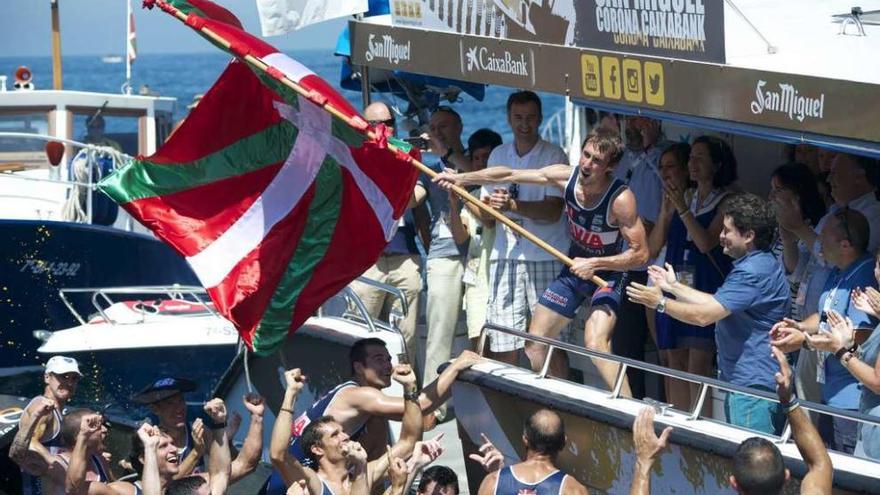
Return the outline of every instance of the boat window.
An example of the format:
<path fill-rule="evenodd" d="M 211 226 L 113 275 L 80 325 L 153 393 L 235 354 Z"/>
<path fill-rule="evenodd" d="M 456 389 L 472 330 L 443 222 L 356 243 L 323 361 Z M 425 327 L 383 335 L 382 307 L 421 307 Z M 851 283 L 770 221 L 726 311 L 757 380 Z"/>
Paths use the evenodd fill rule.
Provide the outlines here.
<path fill-rule="evenodd" d="M 74 139 L 82 142 L 113 147 L 133 156 L 138 155 L 138 116 L 121 116 L 103 113 L 96 117 L 94 113 L 78 113 L 74 113 L 72 134 Z"/>
<path fill-rule="evenodd" d="M 0 132 L 12 132 L 32 134 L 48 134 L 48 114 L 45 112 L 30 112 L 28 113 L 17 113 L 0 115 Z M 0 136 L 0 152 L 42 151 L 44 147 L 45 143 L 39 140 Z"/>

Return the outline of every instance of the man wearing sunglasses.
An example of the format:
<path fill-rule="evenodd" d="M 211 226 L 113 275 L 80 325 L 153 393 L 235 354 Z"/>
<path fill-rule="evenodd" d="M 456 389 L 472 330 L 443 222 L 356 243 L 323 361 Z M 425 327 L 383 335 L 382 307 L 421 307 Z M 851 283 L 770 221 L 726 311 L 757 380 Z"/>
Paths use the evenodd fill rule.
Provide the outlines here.
<path fill-rule="evenodd" d="M 414 189 L 409 208 L 401 218 L 398 225 L 398 229 L 374 265 L 364 272 L 364 277 L 398 288 L 406 295 L 408 309 L 407 313 L 398 325 L 405 339 L 410 362 L 415 362 L 415 354 L 416 344 L 415 333 L 422 283 L 420 254 L 416 242 L 418 236 L 426 246 L 430 238 L 428 213 L 424 203 L 427 194 L 425 185 L 418 182 Z M 383 290 L 363 283 L 353 282 L 352 287 L 364 304 L 371 317 L 377 319 L 386 319 L 396 301 L 396 297 Z M 396 135 L 396 122 L 390 107 L 383 102 L 375 102 L 364 108 L 364 116 L 372 126 L 384 125 L 392 135 Z M 414 147 L 410 155 L 420 159 L 419 151 Z"/>
<path fill-rule="evenodd" d="M 42 395 L 32 399 L 25 408 L 20 419 L 17 433 L 10 447 L 9 457 L 22 468 L 23 493 L 30 495 L 45 493 L 42 489 L 43 480 L 49 471 L 50 464 L 46 461 L 50 455 L 49 448 L 64 446 L 61 432 L 64 409 L 75 393 L 82 374 L 75 359 L 63 356 L 53 356 L 46 364 L 44 376 L 45 387 Z"/>
<path fill-rule="evenodd" d="M 814 313 L 801 322 L 786 319 L 776 324 L 772 330 L 773 344 L 788 352 L 792 352 L 804 346 L 810 347 L 808 335 L 829 331 L 826 314 L 832 310 L 851 320 L 854 327 L 875 327 L 878 321 L 855 307 L 850 296 L 855 288 L 878 287 L 873 271 L 874 267 L 874 258 L 867 250 L 869 239 L 869 225 L 867 219 L 859 212 L 846 207 L 832 214 L 825 222 L 818 237 L 824 259 L 833 267 L 827 280 L 817 308 Z M 821 352 L 816 370 L 817 379 L 821 386 L 823 403 L 843 410 L 858 411 L 860 392 L 858 382 L 841 362 L 842 351 L 839 356 L 828 352 Z M 819 431 L 828 447 L 849 454 L 853 452 L 857 437 L 857 423 L 828 415 L 819 415 Z"/>

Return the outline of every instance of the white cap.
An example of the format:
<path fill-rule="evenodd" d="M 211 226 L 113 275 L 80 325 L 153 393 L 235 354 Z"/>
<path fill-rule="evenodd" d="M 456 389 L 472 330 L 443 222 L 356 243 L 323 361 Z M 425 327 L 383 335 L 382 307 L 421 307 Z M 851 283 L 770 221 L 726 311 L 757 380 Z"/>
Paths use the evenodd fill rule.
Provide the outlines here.
<path fill-rule="evenodd" d="M 73 358 L 62 356 L 54 356 L 47 361 L 45 372 L 48 373 L 52 373 L 58 375 L 74 372 L 82 376 L 78 366 L 78 362 Z"/>

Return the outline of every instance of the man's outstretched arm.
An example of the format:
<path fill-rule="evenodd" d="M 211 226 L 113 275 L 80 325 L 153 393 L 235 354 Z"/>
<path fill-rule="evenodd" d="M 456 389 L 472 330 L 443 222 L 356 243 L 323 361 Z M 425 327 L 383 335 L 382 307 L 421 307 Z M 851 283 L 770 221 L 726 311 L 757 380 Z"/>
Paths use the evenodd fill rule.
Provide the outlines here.
<path fill-rule="evenodd" d="M 800 493 L 807 495 L 819 494 L 820 495 L 831 494 L 832 490 L 833 468 L 831 460 L 823 441 L 812 422 L 804 411 L 798 405 L 796 399 L 792 399 L 791 385 L 792 381 L 792 373 L 785 355 L 778 347 L 772 346 L 772 352 L 780 367 L 780 371 L 775 374 L 775 378 L 777 385 L 777 393 L 782 407 L 786 408 L 790 426 L 795 443 L 804 461 L 809 468 L 801 483 Z"/>
<path fill-rule="evenodd" d="M 402 398 L 388 396 L 381 391 L 370 387 L 359 387 L 343 390 L 337 400 L 343 401 L 344 405 L 355 409 L 362 413 L 379 416 L 389 420 L 400 421 L 403 417 L 405 405 Z M 471 351 L 465 350 L 439 375 L 437 379 L 424 387 L 418 401 L 422 414 L 430 414 L 448 400 L 451 393 L 451 387 L 459 373 L 471 367 L 483 358 Z"/>
<path fill-rule="evenodd" d="M 243 444 L 241 450 L 231 464 L 230 483 L 234 483 L 255 470 L 259 464 L 261 456 L 263 444 L 263 419 L 265 408 L 264 399 L 260 396 L 256 394 L 248 394 L 243 398 L 244 404 L 250 414 L 250 422 L 248 432 Z"/>
<path fill-rule="evenodd" d="M 650 495 L 651 470 L 655 462 L 667 445 L 668 439 L 673 427 L 666 427 L 658 438 L 654 431 L 654 409 L 646 406 L 638 415 L 633 426 L 633 439 L 636 449 L 637 457 L 630 491 L 630 495 Z"/>
<path fill-rule="evenodd" d="M 422 438 L 422 410 L 416 396 L 417 391 L 415 374 L 409 365 L 400 364 L 395 367 L 393 378 L 403 386 L 404 390 L 405 404 L 400 436 L 398 440 L 390 450 L 388 455 L 379 457 L 367 465 L 368 479 L 373 485 L 382 478 L 389 467 L 390 460 L 396 457 L 405 459 L 410 456 L 416 443 Z"/>
<path fill-rule="evenodd" d="M 442 187 L 449 189 L 453 184 L 462 187 L 477 185 L 486 185 L 514 183 L 556 187 L 564 190 L 572 171 L 572 166 L 565 164 L 557 164 L 537 169 L 514 169 L 502 166 L 492 166 L 482 170 L 458 174 L 445 172 L 439 174 L 432 180 Z"/>
<path fill-rule="evenodd" d="M 305 480 L 309 493 L 322 493 L 322 484 L 316 473 L 311 469 L 302 465 L 297 459 L 289 454 L 288 449 L 290 441 L 294 407 L 298 394 L 304 385 L 306 378 L 299 369 L 295 368 L 285 372 L 284 376 L 286 384 L 285 395 L 280 409 L 277 414 L 270 443 L 270 458 L 273 465 L 279 472 L 283 480 L 288 487 L 301 480 Z"/>

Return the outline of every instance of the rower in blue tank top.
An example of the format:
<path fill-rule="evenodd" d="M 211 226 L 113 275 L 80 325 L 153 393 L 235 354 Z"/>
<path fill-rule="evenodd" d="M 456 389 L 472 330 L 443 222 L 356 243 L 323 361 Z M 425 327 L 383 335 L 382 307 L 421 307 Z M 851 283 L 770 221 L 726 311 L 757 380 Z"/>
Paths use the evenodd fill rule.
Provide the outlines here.
<path fill-rule="evenodd" d="M 485 477 L 479 489 L 479 495 L 581 495 L 588 494 L 587 488 L 576 480 L 559 469 L 557 463 L 559 454 L 567 443 L 563 419 L 551 409 L 540 409 L 529 416 L 524 424 L 523 439 L 526 455 L 526 460 L 491 473 Z"/>
<path fill-rule="evenodd" d="M 619 135 L 604 129 L 595 129 L 585 140 L 578 165 L 556 164 L 536 170 L 519 170 L 498 166 L 461 174 L 443 173 L 432 179 L 444 187 L 458 186 L 516 184 L 542 185 L 564 191 L 564 206 L 571 243 L 570 251 L 571 265 L 563 269 L 544 291 L 532 310 L 529 333 L 556 339 L 569 324 L 582 304 L 589 300 L 584 331 L 584 345 L 588 348 L 607 353 L 611 353 L 611 339 L 617 320 L 617 313 L 624 287 L 627 283 L 627 272 L 646 263 L 649 256 L 644 228 L 639 217 L 635 196 L 613 173 L 623 155 L 623 147 Z M 549 216 L 548 205 L 519 204 L 514 201 L 504 208 L 522 215 L 545 219 Z M 594 363 L 607 387 L 613 388 L 617 376 L 618 364 L 595 358 Z M 541 369 L 546 359 L 547 347 L 542 345 L 525 345 L 533 370 Z M 552 376 L 568 377 L 568 365 L 564 353 L 555 352 L 551 357 L 549 372 Z M 628 382 L 624 379 L 621 395 L 631 396 Z M 601 277 L 608 284 L 600 287 L 593 276 Z"/>

